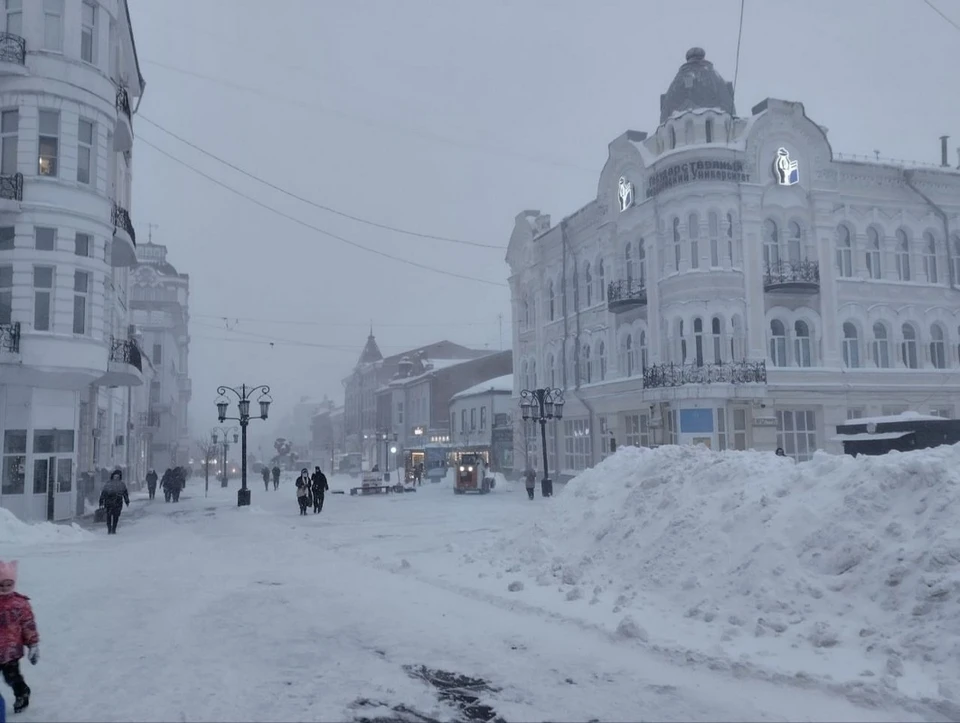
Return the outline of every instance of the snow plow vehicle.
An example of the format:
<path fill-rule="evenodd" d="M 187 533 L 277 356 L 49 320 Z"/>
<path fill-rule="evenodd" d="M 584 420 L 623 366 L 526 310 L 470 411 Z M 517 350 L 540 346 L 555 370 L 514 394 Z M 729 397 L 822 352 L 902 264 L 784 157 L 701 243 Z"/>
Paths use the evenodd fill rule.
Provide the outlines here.
<path fill-rule="evenodd" d="M 475 492 L 479 494 L 488 494 L 495 486 L 495 480 L 492 476 L 488 476 L 486 464 L 482 455 L 471 453 L 464 453 L 459 456 L 455 474 L 454 494 L 462 494 L 469 492 Z"/>

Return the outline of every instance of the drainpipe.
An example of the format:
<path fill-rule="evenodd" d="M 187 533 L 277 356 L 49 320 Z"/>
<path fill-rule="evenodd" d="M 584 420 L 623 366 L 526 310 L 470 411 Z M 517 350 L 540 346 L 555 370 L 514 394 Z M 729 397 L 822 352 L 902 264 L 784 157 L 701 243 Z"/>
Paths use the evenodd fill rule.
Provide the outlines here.
<path fill-rule="evenodd" d="M 915 186 L 913 182 L 913 178 L 915 174 L 915 170 L 903 169 L 902 173 L 905 184 L 924 201 L 941 220 L 944 228 L 945 236 L 945 242 L 948 276 L 951 288 L 957 290 L 957 280 L 955 277 L 953 260 L 950 247 L 950 235 L 949 220 L 946 212 L 924 193 Z"/>

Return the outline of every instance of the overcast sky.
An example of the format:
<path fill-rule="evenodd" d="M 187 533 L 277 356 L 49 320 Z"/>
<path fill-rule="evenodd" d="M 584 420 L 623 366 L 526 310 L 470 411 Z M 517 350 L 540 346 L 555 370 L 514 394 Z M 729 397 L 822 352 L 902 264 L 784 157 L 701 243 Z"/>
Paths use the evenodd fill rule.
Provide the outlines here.
<path fill-rule="evenodd" d="M 736 0 L 615 1 L 525 0 L 129 0 L 146 92 L 136 120 L 133 220 L 143 241 L 154 223 L 154 241 L 168 245 L 170 262 L 191 276 L 191 424 L 199 435 L 215 423 L 215 387 L 221 383 L 271 384 L 277 419 L 302 396 L 342 398 L 341 380 L 355 364 L 371 323 L 384 355 L 443 338 L 495 350 L 510 343 L 510 309 L 504 253 L 516 212 L 535 207 L 560 219 L 593 199 L 609 142 L 628 128 L 652 132 L 659 121 L 659 101 L 691 46 L 701 46 L 724 78 L 734 81 L 740 1 Z M 803 102 L 812 120 L 827 127 L 834 151 L 939 162 L 939 135 L 951 134 L 951 163 L 960 137 L 960 100 L 950 59 L 960 50 L 960 32 L 921 0 L 746 0 L 736 102 L 740 116 L 767 96 Z M 273 184 L 319 204 L 380 224 L 502 248 L 492 249 L 414 237 L 342 218 L 274 191 L 167 135 L 149 121 Z M 371 249 L 437 269 L 431 272 L 358 249 L 256 205 L 161 154 L 148 143 L 277 211 Z M 932 0 L 933 4 L 960 25 L 960 0 Z M 252 425 L 251 432 L 272 440 L 270 425 Z M 457 278 L 454 274 L 495 282 L 487 284 Z"/>

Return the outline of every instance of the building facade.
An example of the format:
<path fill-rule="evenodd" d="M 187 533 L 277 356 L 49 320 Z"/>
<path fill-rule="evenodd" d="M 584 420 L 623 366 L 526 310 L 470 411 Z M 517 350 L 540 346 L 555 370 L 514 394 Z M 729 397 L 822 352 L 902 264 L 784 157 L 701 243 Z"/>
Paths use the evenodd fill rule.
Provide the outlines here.
<path fill-rule="evenodd" d="M 135 233 L 130 214 L 133 134 L 132 114 L 144 91 L 126 0 L 16 0 L 4 3 L 0 41 L 0 440 L 3 444 L 0 504 L 26 520 L 65 520 L 83 509 L 88 474 L 99 468 L 128 466 L 132 387 L 143 384 L 142 359 L 130 329 L 128 314 L 128 268 L 136 264 Z M 77 494 L 82 475 L 85 491 Z"/>
<path fill-rule="evenodd" d="M 463 451 L 483 453 L 491 470 L 512 472 L 514 468 L 513 449 L 513 421 L 516 409 L 512 398 L 513 386 L 513 375 L 511 373 L 484 381 L 455 394 L 449 400 L 449 437 Z"/>
<path fill-rule="evenodd" d="M 131 442 L 134 464 L 132 472 L 137 480 L 142 480 L 148 470 L 156 469 L 160 475 L 168 467 L 187 465 L 192 454 L 188 422 L 188 408 L 192 395 L 192 385 L 189 373 L 189 314 L 190 282 L 189 275 L 178 271 L 167 259 L 167 246 L 149 242 L 137 248 L 138 266 L 133 274 L 130 308 L 132 323 L 143 353 L 151 368 L 150 378 L 134 396 Z"/>
<path fill-rule="evenodd" d="M 952 416 L 960 403 L 960 172 L 948 165 L 945 139 L 939 166 L 843 157 L 830 146 L 826 129 L 808 118 L 801 103 L 767 99 L 742 118 L 736 113 L 731 85 L 721 78 L 700 48 L 693 48 L 661 100 L 661 125 L 651 134 L 629 130 L 611 143 L 595 200 L 557 224 L 536 210 L 519 213 L 508 249 L 516 357 L 515 398 L 522 387 L 557 386 L 565 390 L 564 420 L 551 425 L 547 447 L 551 467 L 569 476 L 600 461 L 611 438 L 619 444 L 703 443 L 717 449 L 784 449 L 789 456 L 805 461 L 818 449 L 841 453 L 832 430 L 849 418 L 910 410 Z"/>

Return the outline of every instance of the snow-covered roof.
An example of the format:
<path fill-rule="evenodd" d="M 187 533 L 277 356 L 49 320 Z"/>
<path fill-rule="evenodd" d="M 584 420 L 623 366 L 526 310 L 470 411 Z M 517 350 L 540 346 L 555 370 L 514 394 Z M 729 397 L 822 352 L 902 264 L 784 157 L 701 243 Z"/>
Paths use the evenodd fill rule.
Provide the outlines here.
<path fill-rule="evenodd" d="M 403 378 L 392 379 L 387 383 L 386 387 L 395 386 L 402 386 L 427 377 L 435 372 L 463 363 L 474 361 L 474 359 L 427 359 L 426 363 L 431 364 L 432 368 L 419 374 Z"/>
<path fill-rule="evenodd" d="M 898 439 L 913 434 L 913 431 L 892 431 L 894 432 L 868 433 L 864 433 L 842 434 L 835 437 L 830 441 L 850 442 L 873 441 Z"/>
<path fill-rule="evenodd" d="M 922 414 L 912 411 L 906 411 L 897 415 L 879 416 L 875 417 L 852 419 L 848 420 L 842 426 L 871 424 L 899 423 L 903 422 L 926 421 L 939 421 L 943 419 L 942 417 Z"/>
<path fill-rule="evenodd" d="M 509 374 L 484 381 L 455 394 L 450 398 L 453 400 L 470 397 L 480 394 L 493 392 L 498 393 L 512 393 L 513 389 L 513 375 Z"/>

